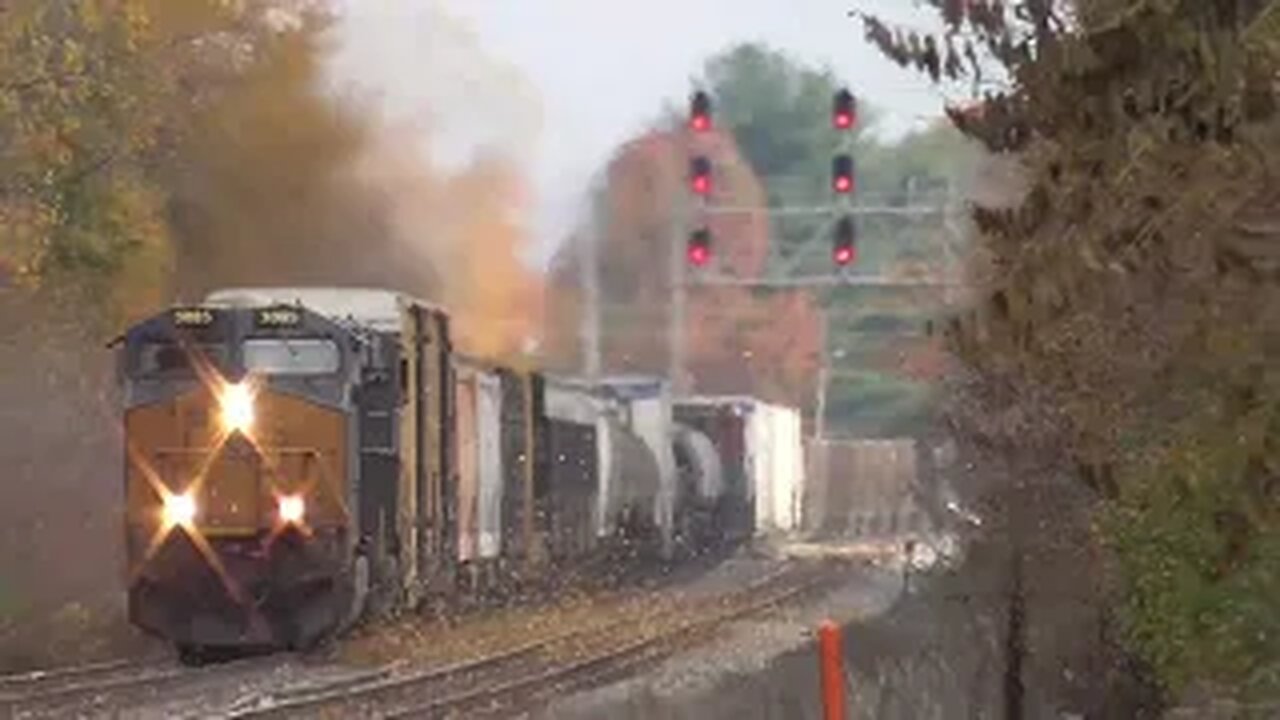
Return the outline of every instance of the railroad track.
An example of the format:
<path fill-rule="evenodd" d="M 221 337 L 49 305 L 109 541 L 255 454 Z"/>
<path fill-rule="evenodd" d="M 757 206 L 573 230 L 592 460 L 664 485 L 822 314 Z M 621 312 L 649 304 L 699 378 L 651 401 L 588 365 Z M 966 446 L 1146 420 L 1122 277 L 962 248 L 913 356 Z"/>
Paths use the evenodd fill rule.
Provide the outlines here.
<path fill-rule="evenodd" d="M 136 661 L 122 659 L 79 665 L 69 666 L 4 675 L 0 675 L 0 698 L 33 688 L 92 679 L 130 671 L 144 664 Z"/>
<path fill-rule="evenodd" d="M 619 619 L 528 642 L 494 655 L 447 666 L 417 670 L 389 667 L 371 671 L 368 679 L 255 695 L 243 700 L 228 717 L 259 720 L 279 717 L 402 718 L 468 717 L 502 710 L 514 700 L 525 704 L 566 690 L 591 686 L 634 672 L 706 637 L 727 623 L 795 599 L 829 582 L 830 575 L 822 572 L 825 566 L 787 566 L 738 591 L 701 601 L 668 601 L 654 616 Z"/>
<path fill-rule="evenodd" d="M 206 668 L 191 668 L 183 666 L 170 659 L 161 659 L 137 661 L 119 660 L 0 677 L 0 717 L 34 718 L 64 715 L 78 710 L 91 711 L 88 705 L 121 707 L 178 688 L 188 683 L 213 677 L 232 679 L 258 673 L 267 665 L 279 663 L 279 659 L 251 658 Z"/>
<path fill-rule="evenodd" d="M 0 676 L 0 709 L 7 709 L 11 706 L 36 698 L 54 698 L 68 696 L 95 688 L 108 688 L 140 676 L 146 676 L 162 671 L 171 664 L 161 660 L 132 660 L 121 659 Z"/>

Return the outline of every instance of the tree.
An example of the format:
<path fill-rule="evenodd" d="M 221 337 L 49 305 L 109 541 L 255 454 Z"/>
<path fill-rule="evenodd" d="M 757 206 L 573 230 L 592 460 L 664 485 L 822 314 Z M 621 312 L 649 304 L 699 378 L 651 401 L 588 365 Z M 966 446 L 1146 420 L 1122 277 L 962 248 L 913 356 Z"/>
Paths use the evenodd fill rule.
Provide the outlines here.
<path fill-rule="evenodd" d="M 1017 154 L 1026 192 L 1011 208 L 976 208 L 982 262 L 974 271 L 983 299 L 974 310 L 949 321 L 948 345 L 966 367 L 967 379 L 953 397 L 954 421 L 974 443 L 1071 474 L 1091 499 L 1095 536 L 1118 569 L 1117 607 L 1125 638 L 1175 697 L 1199 682 L 1244 696 L 1280 695 L 1276 632 L 1275 491 L 1280 452 L 1274 441 L 1280 387 L 1267 369 L 1276 357 L 1278 291 L 1274 249 L 1275 197 L 1269 190 L 1279 127 L 1273 83 L 1280 51 L 1280 25 L 1271 4 L 1259 2 L 1130 2 L 1123 0 L 1001 3 L 934 1 L 949 30 L 928 44 L 866 17 L 867 36 L 893 58 L 938 78 L 973 78 L 984 69 L 973 48 L 983 48 L 1011 81 L 976 107 L 950 111 L 952 123 L 995 153 Z M 1026 495 L 1005 487 L 1006 500 Z"/>
<path fill-rule="evenodd" d="M 58 281 L 95 280 L 133 273 L 135 282 L 153 292 L 159 281 L 136 282 L 166 262 L 168 239 L 162 219 L 164 199 L 149 178 L 148 168 L 159 159 L 166 122 L 180 95 L 169 61 L 181 66 L 184 50 L 166 26 L 154 24 L 153 4 L 135 0 L 126 3 L 29 1 L 8 6 L 0 36 L 0 107 L 0 144 L 5 160 L 0 176 L 0 253 L 16 279 L 27 288 Z"/>

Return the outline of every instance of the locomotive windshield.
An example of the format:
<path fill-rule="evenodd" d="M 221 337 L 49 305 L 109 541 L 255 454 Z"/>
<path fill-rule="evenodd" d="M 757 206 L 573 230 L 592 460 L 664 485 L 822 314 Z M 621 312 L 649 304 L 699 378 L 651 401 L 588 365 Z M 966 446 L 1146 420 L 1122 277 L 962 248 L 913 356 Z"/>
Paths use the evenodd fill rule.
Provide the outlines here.
<path fill-rule="evenodd" d="M 321 338 L 259 338 L 245 340 L 243 347 L 243 357 L 246 370 L 252 373 L 279 375 L 307 375 L 332 374 L 340 368 L 340 350 L 334 341 Z"/>
<path fill-rule="evenodd" d="M 193 374 L 197 356 L 214 367 L 225 367 L 228 354 L 226 346 L 217 344 L 203 344 L 185 347 L 177 342 L 166 341 L 144 343 L 139 347 L 137 357 L 137 375 L 144 377 L 188 376 Z"/>

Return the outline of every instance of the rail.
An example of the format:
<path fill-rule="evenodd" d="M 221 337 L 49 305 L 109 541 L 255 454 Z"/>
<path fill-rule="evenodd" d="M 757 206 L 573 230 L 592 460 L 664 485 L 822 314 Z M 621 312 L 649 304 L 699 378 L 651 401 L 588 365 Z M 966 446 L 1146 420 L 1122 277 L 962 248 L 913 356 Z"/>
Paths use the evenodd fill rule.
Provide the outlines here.
<path fill-rule="evenodd" d="M 529 642 L 486 657 L 438 668 L 410 671 L 390 667 L 375 671 L 368 681 L 265 694 L 244 699 L 229 717 L 258 719 L 327 713 L 342 717 L 376 716 L 390 718 L 438 717 L 482 707 L 490 710 L 512 701 L 524 702 L 572 687 L 588 686 L 639 668 L 669 654 L 733 620 L 794 599 L 829 581 L 831 576 L 820 571 L 821 565 L 798 567 L 789 565 L 741 590 L 699 602 L 673 602 L 649 619 L 623 618 Z"/>

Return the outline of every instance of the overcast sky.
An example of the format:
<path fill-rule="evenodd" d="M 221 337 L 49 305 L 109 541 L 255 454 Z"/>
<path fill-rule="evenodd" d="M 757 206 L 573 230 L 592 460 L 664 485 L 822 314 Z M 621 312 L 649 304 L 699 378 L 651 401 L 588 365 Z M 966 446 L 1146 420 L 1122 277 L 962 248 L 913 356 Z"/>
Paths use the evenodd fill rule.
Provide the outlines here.
<path fill-rule="evenodd" d="M 829 67 L 862 98 L 885 112 L 882 131 L 894 137 L 939 115 L 943 97 L 916 74 L 896 67 L 862 39 L 861 23 L 846 14 L 853 7 L 919 28 L 929 27 L 932 15 L 911 0 L 378 0 L 345 0 L 346 16 L 336 37 L 335 76 L 341 87 L 375 97 L 388 121 L 420 128 L 426 150 L 439 165 L 456 166 L 485 148 L 511 154 L 529 171 L 532 195 L 530 227 L 543 254 L 561 240 L 576 220 L 587 183 L 620 143 L 641 131 L 667 101 L 685 104 L 692 79 L 707 58 L 743 40 L 764 42 L 807 64 Z"/>

